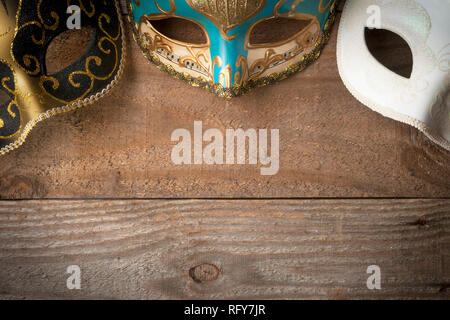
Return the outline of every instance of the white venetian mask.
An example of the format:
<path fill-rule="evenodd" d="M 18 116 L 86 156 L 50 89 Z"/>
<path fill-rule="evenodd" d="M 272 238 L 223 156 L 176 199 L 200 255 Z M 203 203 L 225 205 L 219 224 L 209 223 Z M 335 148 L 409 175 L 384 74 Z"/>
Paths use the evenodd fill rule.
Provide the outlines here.
<path fill-rule="evenodd" d="M 410 124 L 422 131 L 432 140 L 444 148 L 450 151 L 450 0 L 347 0 L 340 24 L 337 47 L 337 58 L 340 75 L 350 92 L 365 105 L 387 117 Z M 365 41 L 365 27 L 372 27 L 373 14 L 378 8 L 380 27 L 395 33 L 402 37 L 409 45 L 413 56 L 413 66 L 410 78 L 403 77 L 391 71 L 376 60 L 369 51 Z"/>

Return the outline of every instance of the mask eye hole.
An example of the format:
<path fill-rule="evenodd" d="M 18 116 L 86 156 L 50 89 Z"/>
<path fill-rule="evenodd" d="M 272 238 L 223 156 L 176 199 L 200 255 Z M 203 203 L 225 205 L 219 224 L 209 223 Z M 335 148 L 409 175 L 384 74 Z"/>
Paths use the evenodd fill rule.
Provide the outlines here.
<path fill-rule="evenodd" d="M 46 68 L 46 75 L 53 75 L 63 70 L 78 60 L 89 47 L 92 37 L 93 39 L 94 33 L 90 27 L 85 27 L 80 29 L 68 30 L 55 37 L 47 48 L 45 64 Z"/>
<path fill-rule="evenodd" d="M 0 105 L 4 105 L 5 104 L 11 100 L 10 96 L 5 92 L 2 90 L 0 90 Z"/>
<path fill-rule="evenodd" d="M 249 35 L 248 42 L 249 46 L 256 46 L 268 44 L 273 44 L 278 42 L 282 42 L 290 39 L 307 27 L 311 22 L 310 20 L 301 20 L 289 18 L 278 17 L 265 20 L 263 20 L 255 25 L 252 29 Z"/>
<path fill-rule="evenodd" d="M 154 20 L 150 21 L 151 25 L 160 33 L 168 38 L 173 40 L 191 44 L 200 45 L 204 45 L 208 43 L 207 35 L 205 33 L 204 29 L 198 24 L 192 21 L 182 18 L 174 17 L 162 19 Z"/>
<path fill-rule="evenodd" d="M 410 78 L 412 73 L 413 65 L 413 57 L 412 52 L 407 42 L 402 37 L 395 33 L 385 29 L 371 29 L 365 28 L 365 39 L 368 50 L 377 61 L 390 70 L 403 77 Z"/>

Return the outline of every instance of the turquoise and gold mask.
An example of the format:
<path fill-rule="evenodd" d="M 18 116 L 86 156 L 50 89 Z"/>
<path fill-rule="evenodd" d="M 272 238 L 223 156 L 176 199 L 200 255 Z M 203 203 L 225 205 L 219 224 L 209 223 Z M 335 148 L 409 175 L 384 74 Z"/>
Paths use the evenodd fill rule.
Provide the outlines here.
<path fill-rule="evenodd" d="M 282 79 L 304 68 L 319 57 L 321 49 L 328 39 L 334 16 L 337 0 L 130 0 L 130 20 L 134 25 L 135 37 L 146 57 L 160 68 L 178 78 L 186 80 L 193 85 L 203 87 L 223 97 L 239 96 L 253 87 L 266 85 Z"/>

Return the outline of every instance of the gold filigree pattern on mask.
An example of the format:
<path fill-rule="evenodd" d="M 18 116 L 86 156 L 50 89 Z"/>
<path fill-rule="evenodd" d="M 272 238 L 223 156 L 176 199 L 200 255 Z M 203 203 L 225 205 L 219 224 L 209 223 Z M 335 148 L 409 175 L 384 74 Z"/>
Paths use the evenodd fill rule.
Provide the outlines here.
<path fill-rule="evenodd" d="M 318 9 L 320 13 L 322 13 L 326 11 L 330 6 L 333 2 L 335 0 L 328 0 L 327 4 L 323 5 L 324 0 L 320 0 L 319 7 L 319 9 Z"/>
<path fill-rule="evenodd" d="M 289 51 L 282 53 L 277 54 L 273 49 L 268 49 L 265 53 L 264 58 L 256 60 L 249 69 L 249 73 L 250 79 L 259 77 L 267 70 L 272 66 L 281 63 L 285 63 L 293 59 L 306 49 L 314 46 L 318 40 L 318 34 L 313 35 L 309 32 L 306 33 L 299 36 L 295 39 L 296 47 Z"/>
<path fill-rule="evenodd" d="M 239 56 L 237 60 L 236 65 L 237 68 L 241 68 L 242 72 L 241 71 L 237 71 L 235 74 L 235 83 L 238 85 L 242 85 L 244 81 L 248 75 L 248 65 L 247 58 L 242 55 L 240 56 Z"/>
<path fill-rule="evenodd" d="M 0 59 L 0 63 L 2 67 L 8 69 L 10 75 L 5 76 L 0 79 L 0 84 L 3 89 L 7 92 L 9 96 L 13 98 L 3 106 L 7 110 L 2 110 L 2 114 L 4 113 L 10 118 L 15 120 L 18 116 L 19 121 L 21 119 L 20 110 L 17 100 L 17 96 L 19 92 L 16 84 L 17 82 L 16 74 L 14 72 L 10 64 L 4 59 Z M 20 131 L 22 125 L 20 121 L 9 135 L 4 135 L 0 134 L 0 139 L 8 139 L 13 137 L 17 135 Z M 3 129 L 7 120 L 8 119 L 0 117 L 0 129 Z M 11 83 L 12 87 L 7 83 Z"/>
<path fill-rule="evenodd" d="M 173 15 L 176 11 L 177 10 L 175 5 L 174 0 L 169 0 L 170 8 L 170 10 L 168 11 L 163 10 L 159 5 L 157 0 L 155 0 L 155 4 L 159 11 L 160 10 L 163 14 L 168 15 Z"/>
<path fill-rule="evenodd" d="M 219 84 L 223 85 L 224 88 L 231 88 L 231 84 L 232 70 L 230 65 L 229 64 L 224 68 L 223 68 L 219 74 Z"/>

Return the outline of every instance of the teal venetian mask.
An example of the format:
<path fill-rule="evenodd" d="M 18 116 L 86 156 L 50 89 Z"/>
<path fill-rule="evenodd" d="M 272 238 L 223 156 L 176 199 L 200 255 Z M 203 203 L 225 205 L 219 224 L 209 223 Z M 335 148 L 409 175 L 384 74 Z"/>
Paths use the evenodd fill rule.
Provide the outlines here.
<path fill-rule="evenodd" d="M 146 57 L 162 69 L 179 78 L 186 80 L 193 85 L 203 87 L 223 97 L 231 97 L 240 95 L 246 92 L 252 87 L 265 85 L 282 79 L 302 69 L 319 57 L 321 49 L 328 39 L 337 0 L 130 0 L 130 19 L 135 27 L 135 36 Z"/>

